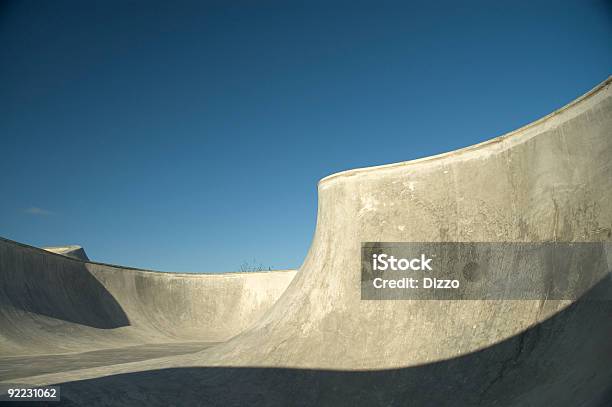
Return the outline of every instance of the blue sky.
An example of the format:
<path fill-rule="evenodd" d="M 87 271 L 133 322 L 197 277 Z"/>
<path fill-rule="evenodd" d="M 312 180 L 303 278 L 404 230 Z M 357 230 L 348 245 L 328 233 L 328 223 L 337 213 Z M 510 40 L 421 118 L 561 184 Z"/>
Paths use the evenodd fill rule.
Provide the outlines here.
<path fill-rule="evenodd" d="M 299 267 L 308 249 L 316 221 L 316 184 L 320 178 L 341 170 L 408 160 L 460 148 L 503 134 L 555 110 L 592 88 L 612 73 L 612 7 L 608 1 L 473 2 L 332 2 L 62 2 L 3 2 L 0 6 L 0 236 L 37 246 L 81 243 L 93 260 L 168 271 L 236 271 L 244 261 L 280 269 Z"/>

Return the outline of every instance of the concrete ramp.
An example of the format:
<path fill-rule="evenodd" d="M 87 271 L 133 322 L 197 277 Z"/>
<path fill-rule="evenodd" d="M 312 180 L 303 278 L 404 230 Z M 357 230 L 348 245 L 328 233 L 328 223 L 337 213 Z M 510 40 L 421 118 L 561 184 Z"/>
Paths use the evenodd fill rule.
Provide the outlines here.
<path fill-rule="evenodd" d="M 589 292 L 603 293 L 600 299 L 530 300 L 365 301 L 360 298 L 361 242 L 612 242 L 612 82 L 610 78 L 589 93 L 548 116 L 504 136 L 462 150 L 408 162 L 348 171 L 327 177 L 319 183 L 319 202 L 316 232 L 304 264 L 278 300 L 252 327 L 224 342 L 193 353 L 139 361 L 29 375 L 14 380 L 29 384 L 61 383 L 66 402 L 87 405 L 132 405 L 249 405 L 520 406 L 612 406 L 612 300 L 612 278 L 595 278 L 588 269 L 580 271 L 591 283 Z M 151 322 L 169 315 L 180 315 L 187 305 L 180 300 L 164 300 L 164 305 L 126 298 L 140 291 L 132 288 L 117 302 L 129 307 L 147 307 L 147 330 L 166 337 L 168 322 Z M 131 272 L 118 268 L 99 270 L 93 265 L 92 272 L 107 287 L 111 280 L 135 282 Z M 13 259 L 14 244 L 5 245 L 1 273 L 6 274 L 14 262 L 29 259 L 33 249 L 21 248 L 21 257 Z M 173 281 L 171 277 L 160 279 L 158 289 L 170 294 Z M 121 314 L 112 314 L 113 306 L 108 304 L 104 311 L 121 321 Z M 607 252 L 608 265 L 612 264 L 612 253 Z M 39 262 L 41 269 L 54 268 Z M 216 289 L 225 294 L 223 283 Z M 36 325 L 26 331 L 36 333 Z"/>
<path fill-rule="evenodd" d="M 88 261 L 89 259 L 85 251 L 81 246 L 77 245 L 70 245 L 66 246 L 48 247 L 44 247 L 41 249 L 54 253 L 59 254 L 81 260 Z"/>
<path fill-rule="evenodd" d="M 361 242 L 612 242 L 612 93 L 610 78 L 590 93 L 547 117 L 506 135 L 466 149 L 409 162 L 354 170 L 332 175 L 320 181 L 317 227 L 310 251 L 295 280 L 270 313 L 250 332 L 223 346 L 228 362 L 241 358 L 248 364 L 268 363 L 295 367 L 335 369 L 374 369 L 421 365 L 467 354 L 512 337 L 548 319 L 568 307 L 569 301 L 362 301 L 360 297 Z M 612 331 L 612 319 L 601 320 L 602 338 Z"/>

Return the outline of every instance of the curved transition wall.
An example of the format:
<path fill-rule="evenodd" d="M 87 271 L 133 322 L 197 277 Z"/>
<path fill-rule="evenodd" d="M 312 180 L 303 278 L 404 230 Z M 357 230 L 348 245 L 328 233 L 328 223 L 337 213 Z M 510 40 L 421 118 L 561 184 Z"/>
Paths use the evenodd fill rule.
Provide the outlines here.
<path fill-rule="evenodd" d="M 252 328 L 226 342 L 194 354 L 114 366 L 101 370 L 92 369 L 40 376 L 22 380 L 31 383 L 63 383 L 62 393 L 74 401 L 95 404 L 112 392 L 126 395 L 125 404 L 146 396 L 151 403 L 172 403 L 177 393 L 185 402 L 207 400 L 220 405 L 390 405 L 445 406 L 482 405 L 515 406 L 600 406 L 612 401 L 612 305 L 610 301 L 403 301 L 361 301 L 360 296 L 360 243 L 369 241 L 416 242 L 610 242 L 612 233 L 612 100 L 609 79 L 588 94 L 541 120 L 494 140 L 451 153 L 410 162 L 344 172 L 325 178 L 319 184 L 319 205 L 316 231 L 308 256 L 295 278 L 272 308 Z M 138 287 L 139 273 L 94 265 L 90 272 L 108 286 L 111 276 L 137 295 L 137 300 L 120 296 L 118 301 L 132 308 L 146 306 L 147 327 L 167 326 L 172 322 L 155 320 L 152 309 L 162 307 L 173 315 L 181 315 L 187 303 L 161 303 L 142 294 Z M 146 280 L 169 293 L 179 293 L 185 286 L 165 276 Z M 612 279 L 593 281 L 593 288 L 610 294 Z M 37 252 L 22 248 L 24 260 Z"/>
<path fill-rule="evenodd" d="M 209 342 L 225 341 L 248 327 L 266 312 L 285 289 L 295 275 L 295 271 L 281 271 L 252 273 L 184 274 L 154 272 L 83 261 L 51 253 L 0 238 L 0 356 L 20 354 L 35 354 L 73 352 L 151 343 L 186 342 L 190 341 Z"/>
<path fill-rule="evenodd" d="M 549 116 L 502 137 L 462 150 L 409 162 L 342 172 L 320 180 L 317 227 L 310 251 L 295 280 L 270 313 L 249 333 L 225 345 L 229 354 L 224 363 L 241 359 L 247 364 L 267 363 L 314 368 L 369 369 L 409 366 L 447 359 L 477 350 L 514 335 L 550 317 L 568 305 L 566 301 L 362 301 L 360 295 L 360 242 L 612 242 L 612 100 L 609 79 L 593 91 Z M 612 325 L 607 318 L 594 326 L 611 335 Z M 609 336 L 601 333 L 609 350 Z M 245 346 L 253 347 L 252 351 L 243 352 Z"/>

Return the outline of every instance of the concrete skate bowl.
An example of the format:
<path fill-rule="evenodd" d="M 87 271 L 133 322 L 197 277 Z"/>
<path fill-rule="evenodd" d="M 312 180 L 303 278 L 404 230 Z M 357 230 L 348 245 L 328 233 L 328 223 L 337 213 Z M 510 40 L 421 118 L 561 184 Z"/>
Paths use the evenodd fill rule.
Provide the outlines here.
<path fill-rule="evenodd" d="M 250 326 L 237 335 L 201 350 L 130 361 L 109 359 L 103 366 L 56 364 L 53 371 L 38 368 L 3 378 L 4 382 L 61 385 L 64 405 L 246 405 L 525 406 L 607 406 L 612 404 L 612 303 L 612 279 L 590 276 L 591 288 L 576 300 L 547 299 L 544 292 L 541 300 L 363 301 L 360 296 L 361 242 L 612 242 L 612 103 L 609 79 L 590 92 L 548 116 L 504 136 L 465 149 L 415 161 L 349 171 L 330 176 L 320 181 L 316 233 L 303 265 L 277 301 Z M 26 332 L 32 337 L 40 328 L 32 325 Z M 132 299 L 118 300 L 122 309 Z M 177 304 L 174 313 L 179 315 L 184 304 Z M 126 271 L 117 269 L 116 280 Z M 157 332 L 154 323 L 148 332 Z M 107 314 L 115 308 L 107 304 Z M 121 326 L 104 332 L 125 329 Z"/>
<path fill-rule="evenodd" d="M 87 359 L 96 364 L 117 357 L 123 361 L 163 355 L 166 349 L 170 354 L 200 350 L 214 343 L 225 341 L 246 329 L 265 313 L 277 299 L 295 275 L 295 271 L 210 274 L 186 274 L 153 272 L 84 261 L 24 245 L 0 238 L 0 369 L 0 376 L 22 374 L 14 364 L 18 359 L 23 367 L 38 366 L 48 371 L 68 360 L 87 366 Z"/>

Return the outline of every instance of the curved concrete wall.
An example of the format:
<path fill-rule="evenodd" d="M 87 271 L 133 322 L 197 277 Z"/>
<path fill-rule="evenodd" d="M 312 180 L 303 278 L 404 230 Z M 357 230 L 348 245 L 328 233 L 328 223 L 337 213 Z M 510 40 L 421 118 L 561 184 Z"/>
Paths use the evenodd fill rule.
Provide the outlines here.
<path fill-rule="evenodd" d="M 295 275 L 295 271 L 280 271 L 255 273 L 181 274 L 153 272 L 82 261 L 54 254 L 0 238 L 0 355 L 71 352 L 140 344 L 185 341 L 217 342 L 226 340 L 247 328 L 271 307 Z"/>
<path fill-rule="evenodd" d="M 293 368 L 358 370 L 405 368 L 457 358 L 518 337 L 569 307 L 570 301 L 363 301 L 360 297 L 360 243 L 369 241 L 408 242 L 547 242 L 552 241 L 575 242 L 612 241 L 612 110 L 611 83 L 609 79 L 590 93 L 541 120 L 501 137 L 463 150 L 410 162 L 343 172 L 323 179 L 319 184 L 319 203 L 316 233 L 306 260 L 295 279 L 270 312 L 251 330 L 212 350 L 203 352 L 199 365 L 260 366 L 283 366 Z M 550 387 L 560 404 L 605 392 L 612 380 L 612 366 L 600 355 L 611 355 L 612 309 L 609 300 L 572 307 L 554 327 L 558 331 L 534 344 L 548 363 L 544 376 L 531 385 L 582 383 L 583 389 Z M 501 365 L 493 360 L 481 367 L 483 377 L 495 377 Z M 494 358 L 513 361 L 512 354 L 499 353 Z M 525 365 L 522 372 L 533 373 L 541 368 Z M 438 379 L 424 377 L 421 386 Z M 603 289 L 610 291 L 610 281 L 605 281 Z M 418 384 L 412 383 L 414 394 L 419 392 Z M 514 388 L 515 396 L 527 390 Z"/>

